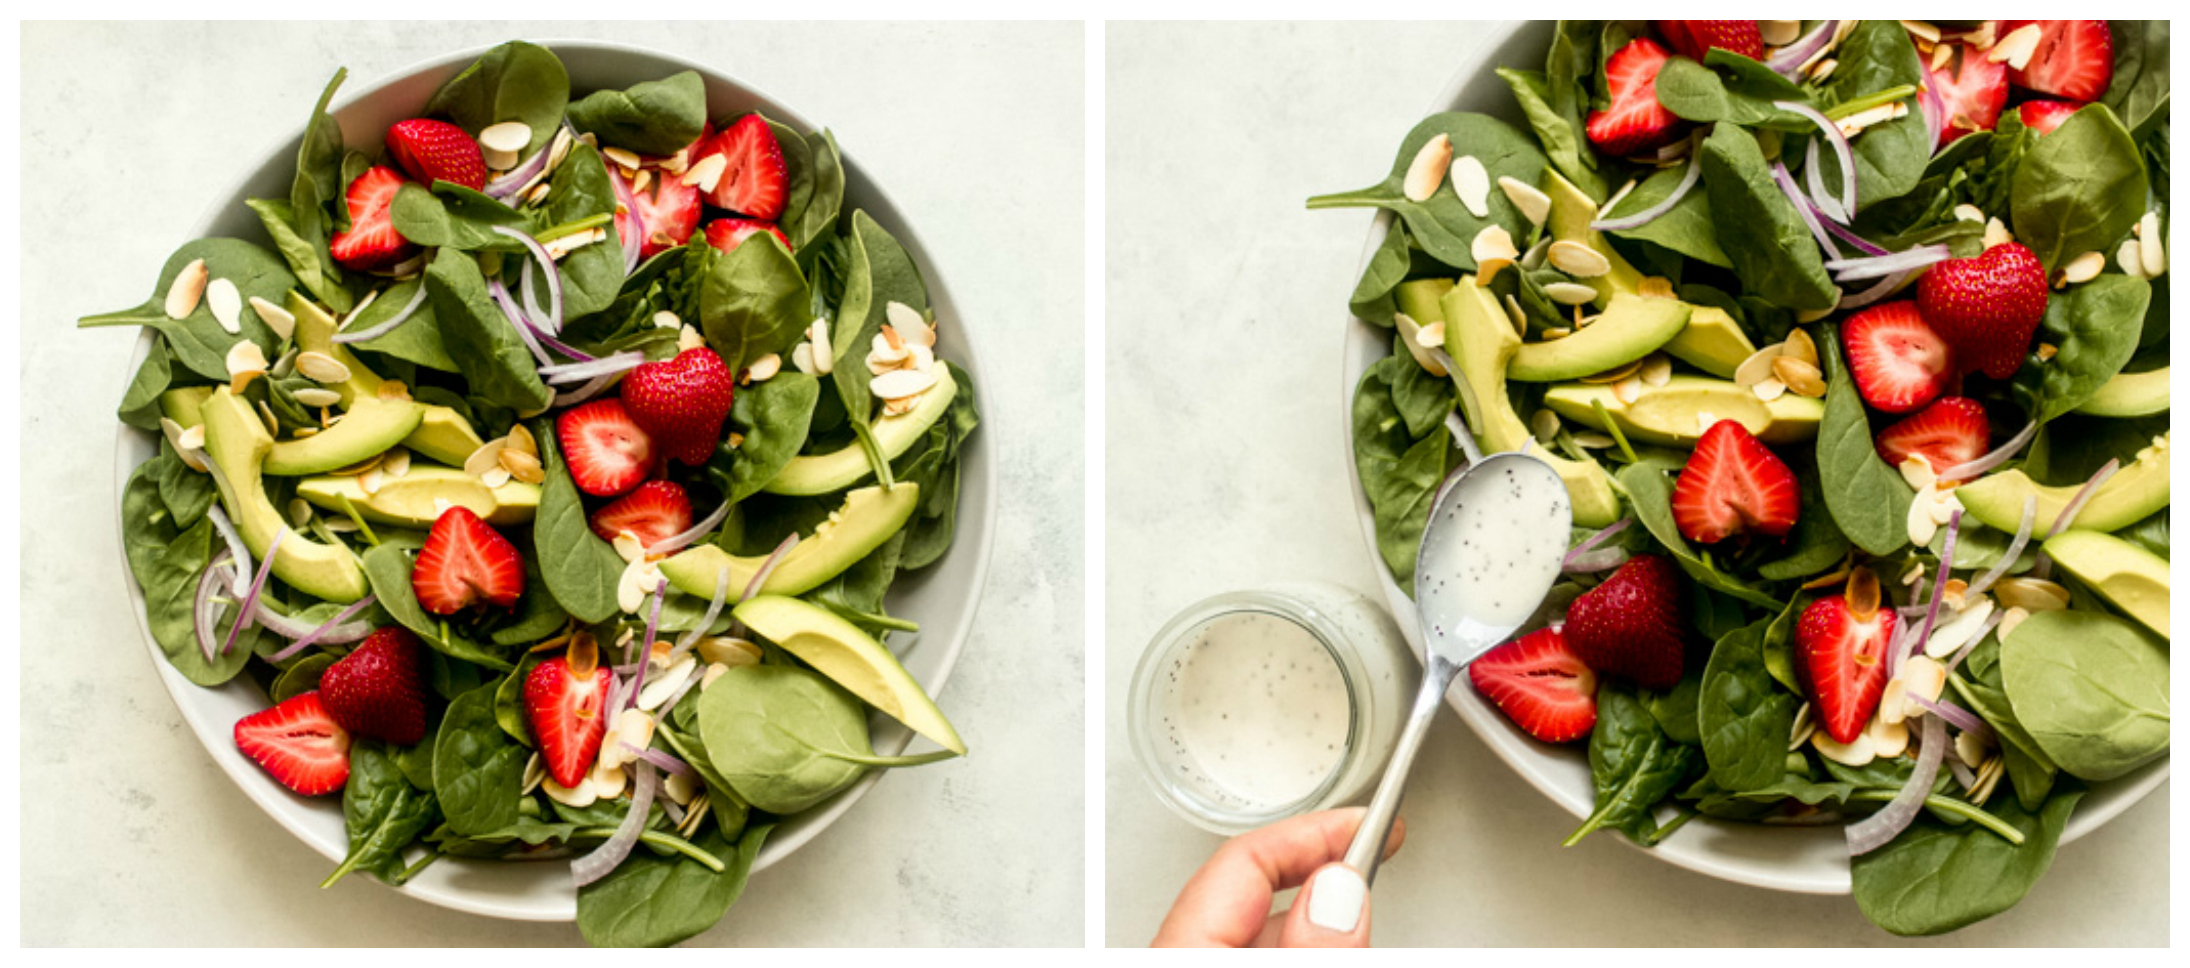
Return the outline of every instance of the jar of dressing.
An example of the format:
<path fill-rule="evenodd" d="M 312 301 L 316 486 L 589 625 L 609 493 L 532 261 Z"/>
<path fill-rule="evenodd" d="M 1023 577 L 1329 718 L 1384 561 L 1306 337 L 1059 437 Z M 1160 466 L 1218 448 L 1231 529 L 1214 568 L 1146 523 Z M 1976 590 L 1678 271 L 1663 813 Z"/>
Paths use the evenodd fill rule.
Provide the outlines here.
<path fill-rule="evenodd" d="M 1239 833 L 1292 815 L 1356 802 L 1373 788 L 1394 745 L 1416 688 L 1419 664 L 1398 626 L 1381 608 L 1349 589 L 1318 581 L 1214 596 L 1186 608 L 1156 635 L 1137 666 L 1129 697 L 1128 724 L 1135 755 L 1159 798 L 1193 823 L 1221 834 Z"/>

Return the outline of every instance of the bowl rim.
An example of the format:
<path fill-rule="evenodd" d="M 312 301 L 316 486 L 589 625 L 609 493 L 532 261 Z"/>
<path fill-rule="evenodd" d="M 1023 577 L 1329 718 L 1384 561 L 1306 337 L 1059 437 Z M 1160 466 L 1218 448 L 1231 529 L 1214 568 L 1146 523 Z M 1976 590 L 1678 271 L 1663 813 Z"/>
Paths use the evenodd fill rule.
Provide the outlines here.
<path fill-rule="evenodd" d="M 1375 352 L 1379 340 L 1388 348 L 1389 332 L 1347 313 L 1340 364 L 1341 456 L 1353 498 L 1355 518 L 1365 541 L 1377 584 L 1420 662 L 1420 634 L 1413 620 L 1414 602 L 1389 575 L 1378 545 L 1374 518 L 1354 460 L 1352 405 L 1355 388 L 1368 366 L 1389 353 Z M 1531 786 L 1580 821 L 1592 811 L 1590 791 L 1574 788 L 1546 768 L 1573 751 L 1555 752 L 1530 745 L 1470 688 L 1456 686 L 1445 699 L 1473 734 Z M 1621 836 L 1619 843 L 1680 867 L 1737 883 L 1795 893 L 1848 894 L 1853 886 L 1845 864 L 1830 876 L 1781 870 L 1753 858 L 1730 858 L 1703 846 L 1693 835 L 1685 841 L 1675 836 L 1654 847 L 1642 847 Z M 2146 765 L 2121 778 L 2091 785 L 2092 794 L 2079 803 L 2060 839 L 2062 847 L 2098 829 L 2169 780 L 2171 755 Z M 1534 45 L 1522 32 L 1547 29 L 1543 21 L 1497 21 L 1482 30 L 1486 41 L 1463 59 L 1422 115 L 1458 109 L 1467 92 L 1514 47 Z M 1396 218 L 1391 211 L 1377 209 L 1354 268 L 1356 279 L 1366 268 Z M 1765 826 L 1698 817 L 1688 825 L 1750 831 Z M 1838 830 L 1829 828 L 1771 828 L 1783 836 L 1798 837 L 1798 830 Z"/>
<path fill-rule="evenodd" d="M 123 539 L 122 498 L 128 479 L 143 459 L 135 455 L 158 435 L 116 422 L 113 553 L 133 617 L 162 684 L 195 737 L 243 794 L 290 834 L 333 863 L 342 860 L 346 845 L 326 840 L 300 822 L 311 810 L 340 809 L 340 800 L 297 798 L 233 749 L 229 723 L 213 722 L 188 695 L 207 691 L 176 672 L 151 633 L 143 593 L 130 571 Z M 939 696 L 972 634 L 994 554 L 997 469 L 988 442 L 1000 432 L 996 414 L 982 413 L 982 431 L 968 440 L 960 473 L 973 472 L 958 494 L 960 516 L 950 552 L 972 555 L 964 590 L 946 616 L 949 635 L 932 642 L 924 629 L 906 648 L 941 649 L 935 672 L 920 684 L 932 696 Z M 572 51 L 649 59 L 728 85 L 770 106 L 770 118 L 804 132 L 825 130 L 765 90 L 734 75 L 669 52 L 621 41 L 551 37 L 525 40 L 563 57 Z M 392 888 L 374 878 L 374 884 L 440 907 L 501 919 L 549 922 L 576 920 L 576 888 L 564 885 L 551 906 L 517 906 L 478 890 L 421 878 Z M 858 803 L 890 771 L 870 770 L 852 786 L 776 828 L 749 871 L 753 875 L 786 858 L 819 835 Z M 846 182 L 896 218 L 891 232 L 919 268 L 932 306 L 956 307 L 942 275 L 903 209 L 843 148 L 839 149 Z M 333 117 L 404 81 L 435 71 L 461 69 L 500 44 L 487 43 L 419 59 L 340 93 L 326 108 Z M 207 238 L 246 192 L 256 169 L 293 150 L 302 132 L 292 132 L 263 144 L 224 186 L 194 220 L 188 238 Z M 153 332 L 139 331 L 123 374 L 124 388 L 153 346 Z M 876 752 L 893 756 L 910 744 L 914 734 L 894 724 L 888 735 L 877 735 Z M 971 337 L 962 336 L 950 362 L 974 374 L 980 373 Z M 521 862 L 446 858 L 448 862 L 502 865 Z M 240 676 L 219 688 L 239 686 L 257 692 L 257 685 Z M 963 333 L 973 327 L 956 313 L 952 322 Z M 981 498 L 969 508 L 968 494 Z M 551 862 L 541 870 L 562 870 Z"/>

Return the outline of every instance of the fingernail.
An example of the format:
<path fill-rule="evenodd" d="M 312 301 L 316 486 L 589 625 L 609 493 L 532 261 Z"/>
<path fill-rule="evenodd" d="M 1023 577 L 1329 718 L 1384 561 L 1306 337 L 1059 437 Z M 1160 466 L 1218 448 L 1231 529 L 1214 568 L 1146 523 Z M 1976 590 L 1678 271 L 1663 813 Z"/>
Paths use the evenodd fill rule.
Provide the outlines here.
<path fill-rule="evenodd" d="M 1319 871 L 1311 880 L 1308 919 L 1315 925 L 1340 934 L 1351 933 L 1359 923 L 1367 892 L 1367 885 L 1358 873 L 1342 864 L 1332 864 Z"/>

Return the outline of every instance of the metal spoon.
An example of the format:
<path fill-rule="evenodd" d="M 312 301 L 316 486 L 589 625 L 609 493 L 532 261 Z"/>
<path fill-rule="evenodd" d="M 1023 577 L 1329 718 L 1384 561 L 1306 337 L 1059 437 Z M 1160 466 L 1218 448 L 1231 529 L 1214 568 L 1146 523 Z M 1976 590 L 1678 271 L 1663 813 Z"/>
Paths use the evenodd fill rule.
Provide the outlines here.
<path fill-rule="evenodd" d="M 1414 577 L 1418 619 L 1424 650 L 1424 672 L 1417 699 L 1379 786 L 1343 860 L 1372 884 L 1414 759 L 1454 677 L 1471 662 L 1509 637 L 1536 609 L 1557 578 L 1571 528 L 1571 509 L 1566 488 L 1550 466 L 1534 456 L 1503 452 L 1474 462 L 1445 485 L 1434 501 L 1421 543 Z M 1439 573 L 1430 567 L 1436 548 L 1449 555 L 1464 533 L 1487 524 L 1537 537 L 1498 549 L 1511 557 L 1489 570 L 1496 575 Z M 1492 594 L 1492 584 L 1502 579 L 1505 584 Z"/>

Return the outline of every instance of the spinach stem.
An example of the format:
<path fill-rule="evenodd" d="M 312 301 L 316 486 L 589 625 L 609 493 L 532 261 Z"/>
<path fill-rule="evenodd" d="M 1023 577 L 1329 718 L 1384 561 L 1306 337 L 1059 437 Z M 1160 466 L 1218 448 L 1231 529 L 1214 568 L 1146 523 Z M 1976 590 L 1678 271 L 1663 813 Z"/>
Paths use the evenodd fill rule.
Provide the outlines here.
<path fill-rule="evenodd" d="M 873 437 L 871 426 L 864 423 L 855 421 L 853 427 L 856 437 L 874 469 L 878 482 L 885 491 L 895 487 L 894 473 L 877 440 Z"/>
<path fill-rule="evenodd" d="M 724 868 L 723 862 L 713 855 L 691 843 L 678 837 L 649 830 L 642 830 L 638 837 L 641 842 L 674 851 L 698 862 L 713 872 L 720 873 Z M 618 830 L 615 826 L 604 826 L 578 828 L 572 832 L 572 838 L 612 838 Z"/>
<path fill-rule="evenodd" d="M 1900 100 L 1918 92 L 1914 85 L 1898 85 L 1867 96 L 1851 100 L 1822 111 L 1828 119 L 1836 121 L 1868 109 Z"/>
<path fill-rule="evenodd" d="M 1330 194 L 1312 197 L 1306 201 L 1306 208 L 1312 210 L 1328 208 L 1362 207 L 1375 205 L 1381 199 L 1389 197 L 1381 185 L 1359 191 Z"/>
<path fill-rule="evenodd" d="M 1684 808 L 1680 808 L 1678 815 L 1671 821 L 1658 827 L 1651 835 L 1644 840 L 1643 846 L 1653 847 L 1660 843 L 1667 837 L 1698 815 L 1696 811 Z"/>
<path fill-rule="evenodd" d="M 940 749 L 928 753 L 905 756 L 864 756 L 823 750 L 823 755 L 846 762 L 875 767 L 887 768 L 917 766 L 941 761 L 959 756 L 955 751 Z"/>
<path fill-rule="evenodd" d="M 613 217 L 612 213 L 600 213 L 546 229 L 534 237 L 535 241 L 543 243 L 591 229 L 611 222 Z"/>
<path fill-rule="evenodd" d="M 1925 797 L 1926 806 L 1956 815 L 1976 823 L 1994 832 L 2013 845 L 2021 846 L 2026 838 L 2019 829 L 1995 816 L 1969 803 L 1940 795 L 1932 794 Z M 1867 789 L 1856 791 L 1849 796 L 1850 801 L 1884 802 L 1891 801 L 1898 791 L 1886 789 Z"/>
<path fill-rule="evenodd" d="M 426 856 L 416 863 L 406 868 L 398 875 L 395 884 L 399 886 L 407 882 L 443 856 L 439 851 L 429 851 Z"/>
<path fill-rule="evenodd" d="M 345 513 L 357 526 L 369 545 L 376 547 L 380 544 L 380 540 L 362 515 L 358 512 L 347 492 L 339 495 Z"/>
<path fill-rule="evenodd" d="M 1618 426 L 1613 420 L 1601 399 L 1592 399 L 1592 406 L 1628 463 L 1636 463 L 1639 458 Z"/>

